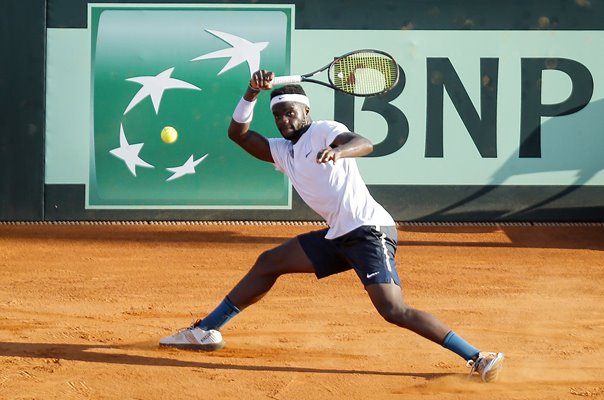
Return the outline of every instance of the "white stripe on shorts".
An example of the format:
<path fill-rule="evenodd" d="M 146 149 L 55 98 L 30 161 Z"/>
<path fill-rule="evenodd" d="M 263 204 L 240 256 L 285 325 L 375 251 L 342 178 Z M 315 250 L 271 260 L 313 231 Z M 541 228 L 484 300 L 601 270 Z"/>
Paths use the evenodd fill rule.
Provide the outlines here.
<path fill-rule="evenodd" d="M 380 237 L 381 238 L 382 248 L 385 258 L 388 269 L 388 271 L 392 272 L 392 269 L 391 260 L 389 256 L 388 250 L 386 246 L 386 240 L 385 242 L 386 237 L 387 237 L 385 233 L 382 233 Z M 379 227 L 376 227 L 378 230 L 379 232 Z"/>

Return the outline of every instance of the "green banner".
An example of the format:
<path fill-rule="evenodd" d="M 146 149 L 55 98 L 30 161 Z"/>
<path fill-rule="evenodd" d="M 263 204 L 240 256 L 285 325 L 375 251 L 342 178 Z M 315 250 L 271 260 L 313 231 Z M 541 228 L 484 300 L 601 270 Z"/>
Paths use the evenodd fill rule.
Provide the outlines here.
<path fill-rule="evenodd" d="M 281 74 L 289 73 L 293 8 L 289 6 L 261 7 L 234 7 L 186 6 L 173 7 L 95 6 L 90 8 L 91 50 L 91 91 L 92 123 L 88 193 L 88 208 L 105 208 L 171 207 L 180 208 L 286 208 L 290 206 L 290 188 L 288 180 L 271 165 L 254 159 L 228 139 L 227 130 L 233 110 L 243 93 L 252 73 L 262 66 Z M 279 135 L 269 112 L 257 112 L 253 128 L 270 137 Z M 177 135 L 166 141 L 162 140 L 161 131 L 168 126 L 173 127 Z M 268 96 L 262 96 L 256 105 L 259 110 L 268 110 Z"/>

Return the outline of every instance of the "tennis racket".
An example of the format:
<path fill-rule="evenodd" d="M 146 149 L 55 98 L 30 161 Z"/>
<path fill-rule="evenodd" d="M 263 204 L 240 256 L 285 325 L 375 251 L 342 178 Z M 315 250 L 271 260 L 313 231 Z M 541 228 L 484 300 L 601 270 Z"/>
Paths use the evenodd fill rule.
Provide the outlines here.
<path fill-rule="evenodd" d="M 335 89 L 356 96 L 373 96 L 385 93 L 392 89 L 397 84 L 399 77 L 399 68 L 395 60 L 388 54 L 378 50 L 364 49 L 350 52 L 338 57 L 334 61 L 315 71 L 306 74 L 274 77 L 272 81 L 273 85 L 279 85 L 306 82 L 311 82 Z M 328 82 L 318 80 L 310 78 L 328 69 Z"/>

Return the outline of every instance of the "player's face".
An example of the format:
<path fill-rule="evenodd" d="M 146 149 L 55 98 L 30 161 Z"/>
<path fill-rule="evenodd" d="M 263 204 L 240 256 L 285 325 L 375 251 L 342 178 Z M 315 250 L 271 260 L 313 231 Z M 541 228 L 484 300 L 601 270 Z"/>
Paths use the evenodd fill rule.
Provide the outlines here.
<path fill-rule="evenodd" d="M 276 125 L 282 136 L 286 139 L 296 142 L 309 124 L 310 120 L 308 116 L 309 109 L 304 104 L 296 102 L 285 102 L 275 104 L 272 110 Z"/>

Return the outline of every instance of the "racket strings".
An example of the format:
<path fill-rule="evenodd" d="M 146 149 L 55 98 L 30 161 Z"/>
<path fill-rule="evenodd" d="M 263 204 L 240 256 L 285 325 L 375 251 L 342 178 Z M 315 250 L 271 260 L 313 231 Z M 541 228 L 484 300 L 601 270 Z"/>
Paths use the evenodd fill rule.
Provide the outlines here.
<path fill-rule="evenodd" d="M 386 91 L 396 84 L 398 76 L 398 67 L 395 61 L 385 55 L 378 53 L 361 52 L 349 55 L 336 60 L 330 69 L 330 79 L 334 85 L 340 90 L 355 95 L 368 95 L 377 94 Z"/>

